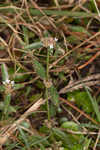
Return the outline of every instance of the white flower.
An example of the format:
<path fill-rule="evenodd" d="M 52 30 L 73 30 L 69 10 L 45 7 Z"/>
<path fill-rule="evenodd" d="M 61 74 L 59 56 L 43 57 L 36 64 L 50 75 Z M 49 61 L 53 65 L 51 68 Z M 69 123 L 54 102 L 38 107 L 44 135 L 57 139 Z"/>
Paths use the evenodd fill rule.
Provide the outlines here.
<path fill-rule="evenodd" d="M 9 84 L 10 82 L 9 78 L 8 80 L 7 78 L 5 81 L 6 84 Z"/>
<path fill-rule="evenodd" d="M 15 82 L 14 84 L 14 81 L 11 81 L 11 85 L 14 86 Z"/>
<path fill-rule="evenodd" d="M 58 41 L 59 40 L 55 37 L 54 39 L 56 43 Z"/>
<path fill-rule="evenodd" d="M 6 83 L 4 80 L 3 82 L 4 86 Z"/>
<path fill-rule="evenodd" d="M 54 47 L 52 43 L 50 46 L 50 49 L 53 49 Z"/>
<path fill-rule="evenodd" d="M 10 80 L 9 79 L 5 79 L 7 80 L 3 81 L 4 86 L 5 84 L 9 84 L 10 82 Z"/>
<path fill-rule="evenodd" d="M 10 85 L 13 86 L 14 86 L 14 81 L 12 81 L 8 79 L 7 78 L 4 82 L 3 80 L 3 84 L 6 85 L 12 84 Z"/>

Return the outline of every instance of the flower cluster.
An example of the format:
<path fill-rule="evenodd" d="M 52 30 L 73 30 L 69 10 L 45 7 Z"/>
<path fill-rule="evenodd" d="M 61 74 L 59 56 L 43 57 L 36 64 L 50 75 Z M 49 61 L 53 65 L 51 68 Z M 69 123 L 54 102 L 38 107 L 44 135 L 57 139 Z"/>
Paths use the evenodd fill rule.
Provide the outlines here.
<path fill-rule="evenodd" d="M 45 38 L 41 38 L 41 40 L 43 44 L 44 47 L 48 48 L 49 47 L 51 49 L 53 49 L 56 44 L 56 42 L 59 40 L 55 37 L 56 38 L 51 37 L 47 37 Z"/>
<path fill-rule="evenodd" d="M 54 41 L 50 43 L 49 47 L 51 48 L 49 49 L 53 49 L 54 47 L 55 42 L 59 41 L 58 40 L 57 38 L 54 38 Z"/>
<path fill-rule="evenodd" d="M 11 85 L 13 88 L 15 83 L 13 82 L 15 81 L 12 81 L 8 79 L 7 78 L 4 82 L 3 80 L 3 84 L 6 85 Z"/>

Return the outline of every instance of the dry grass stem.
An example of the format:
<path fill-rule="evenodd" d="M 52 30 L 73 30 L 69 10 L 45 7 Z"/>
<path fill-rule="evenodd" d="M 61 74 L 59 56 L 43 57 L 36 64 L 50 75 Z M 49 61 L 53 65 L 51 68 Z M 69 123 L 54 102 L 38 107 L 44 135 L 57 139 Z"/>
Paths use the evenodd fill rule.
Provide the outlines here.
<path fill-rule="evenodd" d="M 3 147 L 1 146 L 5 144 L 5 143 L 8 139 L 17 129 L 20 124 L 30 115 L 34 112 L 38 110 L 41 105 L 45 103 L 45 99 L 44 101 L 42 98 L 40 99 L 27 110 L 20 118 L 11 125 L 10 126 L 6 131 L 6 132 L 0 135 L 0 146 Z"/>

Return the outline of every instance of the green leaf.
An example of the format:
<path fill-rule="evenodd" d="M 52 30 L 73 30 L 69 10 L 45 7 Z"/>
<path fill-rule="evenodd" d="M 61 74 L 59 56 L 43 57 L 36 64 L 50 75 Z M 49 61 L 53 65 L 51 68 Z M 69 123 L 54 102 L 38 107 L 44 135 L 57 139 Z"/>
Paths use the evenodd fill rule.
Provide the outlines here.
<path fill-rule="evenodd" d="M 74 146 L 73 146 L 71 150 L 83 150 L 83 145 L 78 144 Z"/>
<path fill-rule="evenodd" d="M 0 85 L 0 92 L 4 92 L 5 90 L 5 86 L 4 85 Z"/>
<path fill-rule="evenodd" d="M 84 145 L 84 150 L 90 150 L 88 149 L 91 142 L 91 139 L 89 139 L 85 138 Z"/>
<path fill-rule="evenodd" d="M 29 129 L 30 125 L 28 122 L 24 121 L 20 124 L 20 125 L 24 127 L 25 128 Z"/>
<path fill-rule="evenodd" d="M 95 5 L 95 1 L 94 0 L 90 0 L 89 6 L 89 10 L 91 10 L 93 12 L 97 12 L 96 6 Z"/>
<path fill-rule="evenodd" d="M 85 89 L 90 100 L 96 115 L 99 122 L 100 122 L 100 115 L 99 106 L 95 98 L 92 97 L 90 92 L 85 86 Z"/>
<path fill-rule="evenodd" d="M 63 16 L 76 17 L 82 18 L 86 17 L 84 18 L 89 17 L 93 17 L 97 15 L 96 13 L 92 13 L 80 11 L 76 12 L 78 11 L 69 11 L 63 10 L 65 11 L 61 10 L 57 11 L 59 10 L 44 10 L 44 13 L 47 15 L 52 15 Z M 41 10 L 31 8 L 30 11 L 31 15 L 39 16 L 37 15 L 42 16 L 44 15 L 39 11 Z"/>
<path fill-rule="evenodd" d="M 78 90 L 79 91 L 76 91 L 68 93 L 68 100 L 74 100 L 78 106 L 83 108 L 84 111 L 88 113 L 93 112 L 93 108 L 91 103 L 90 100 L 89 96 L 88 96 L 87 92 L 83 91 L 82 92 Z"/>
<path fill-rule="evenodd" d="M 40 150 L 45 150 L 47 149 L 43 146 L 45 145 L 40 144 Z"/>
<path fill-rule="evenodd" d="M 29 73 L 28 75 L 27 72 L 23 69 L 21 68 L 17 68 L 18 71 L 15 71 L 14 68 L 10 67 L 8 71 L 9 74 L 12 79 L 16 82 L 20 82 L 24 81 L 30 77 Z M 16 73 L 15 74 L 15 72 L 16 72 Z M 26 74 L 25 75 L 25 73 L 26 73 Z"/>
<path fill-rule="evenodd" d="M 54 104 L 54 105 L 58 107 L 59 103 L 59 95 L 55 87 L 52 85 L 49 89 L 50 95 L 52 100 Z"/>
<path fill-rule="evenodd" d="M 81 32 L 87 34 L 87 35 L 91 35 L 84 27 L 80 26 L 69 26 L 70 29 L 74 32 Z"/>
<path fill-rule="evenodd" d="M 42 65 L 42 64 L 38 62 L 38 61 L 34 59 L 33 64 L 34 62 L 34 68 L 36 72 L 42 79 L 46 79 L 46 73 L 45 69 Z"/>
<path fill-rule="evenodd" d="M 5 105 L 4 110 L 4 114 L 7 115 L 8 115 L 7 112 L 8 112 L 11 99 L 11 94 L 9 93 L 10 94 L 5 95 L 4 102 L 4 107 Z"/>
<path fill-rule="evenodd" d="M 16 82 L 20 82 L 24 81 L 30 77 L 30 75 L 26 74 L 16 73 L 15 77 L 14 78 L 15 83 Z"/>
<path fill-rule="evenodd" d="M 50 130 L 49 129 L 46 125 L 44 125 L 40 127 L 39 130 L 41 133 L 49 134 Z"/>
<path fill-rule="evenodd" d="M 82 123 L 78 126 L 80 127 L 84 127 L 92 129 L 99 129 L 99 126 L 90 124 L 91 123 Z"/>
<path fill-rule="evenodd" d="M 53 131 L 53 135 L 54 135 L 56 139 L 62 141 L 65 146 L 66 144 L 66 146 L 71 148 L 72 147 L 78 143 L 81 138 L 77 136 L 75 137 L 74 135 L 68 134 L 67 134 L 63 131 L 62 131 L 58 128 L 53 128 L 52 131 Z M 79 138 L 80 138 L 80 139 L 79 140 Z"/>
<path fill-rule="evenodd" d="M 20 89 L 24 87 L 24 84 L 15 84 L 14 86 L 14 90 L 16 90 Z"/>
<path fill-rule="evenodd" d="M 3 63 L 1 66 L 2 78 L 4 82 L 6 80 L 9 79 L 8 70 L 7 71 L 7 66 Z"/>
<path fill-rule="evenodd" d="M 53 117 L 56 115 L 56 107 L 52 102 L 49 107 L 50 116 Z"/>
<path fill-rule="evenodd" d="M 36 93 L 38 94 L 34 93 L 36 94 L 32 95 L 31 96 L 29 99 L 30 102 L 33 102 L 39 99 L 40 97 L 41 99 L 42 93 Z"/>
<path fill-rule="evenodd" d="M 40 144 L 43 144 L 45 146 L 49 146 L 50 145 L 48 140 L 49 136 L 44 136 L 36 135 L 32 135 L 34 136 L 30 136 L 30 145 L 32 146 L 36 146 L 36 145 L 40 146 Z"/>
<path fill-rule="evenodd" d="M 19 129 L 21 135 L 23 140 L 25 143 L 27 149 L 30 149 L 30 146 L 27 139 L 25 134 L 23 130 L 19 127 L 18 129 Z"/>
<path fill-rule="evenodd" d="M 16 112 L 16 108 L 12 107 L 14 106 L 9 105 L 8 113 Z M 4 102 L 0 102 L 0 110 L 2 110 L 2 112 L 5 108 L 5 103 Z"/>
<path fill-rule="evenodd" d="M 64 148 L 64 150 L 70 150 L 68 148 Z"/>
<path fill-rule="evenodd" d="M 28 45 L 29 41 L 28 36 L 30 31 L 24 26 L 22 26 L 24 39 L 25 43 L 27 43 Z"/>
<path fill-rule="evenodd" d="M 75 122 L 71 121 L 67 121 L 65 122 L 60 126 L 63 128 L 72 130 L 77 131 L 79 130 L 79 128 L 77 124 Z"/>
<path fill-rule="evenodd" d="M 67 121 L 68 121 L 67 117 L 62 117 L 61 116 L 60 121 L 61 124 Z"/>
<path fill-rule="evenodd" d="M 71 35 L 66 38 L 68 42 L 73 43 L 71 44 L 75 43 L 73 44 L 79 44 L 80 42 L 80 41 L 77 36 L 73 35 Z"/>
<path fill-rule="evenodd" d="M 35 49 L 43 47 L 43 43 L 41 42 L 36 42 L 31 44 L 30 44 L 24 47 L 24 49 L 28 50 Z"/>

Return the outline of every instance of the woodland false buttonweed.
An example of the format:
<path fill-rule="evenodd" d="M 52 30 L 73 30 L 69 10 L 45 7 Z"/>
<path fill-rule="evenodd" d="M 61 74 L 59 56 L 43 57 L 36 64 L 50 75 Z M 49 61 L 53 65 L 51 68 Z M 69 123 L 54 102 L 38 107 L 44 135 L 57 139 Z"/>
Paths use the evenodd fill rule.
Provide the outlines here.
<path fill-rule="evenodd" d="M 3 81 L 4 86 L 5 84 L 9 84 L 10 82 L 10 80 L 9 79 L 5 79 L 7 80 Z"/>
<path fill-rule="evenodd" d="M 3 84 L 6 85 L 11 85 L 13 88 L 15 83 L 13 82 L 15 81 L 12 81 L 8 79 L 7 78 L 4 82 L 3 80 Z"/>
<path fill-rule="evenodd" d="M 49 47 L 51 49 L 53 49 L 56 44 L 56 42 L 59 40 L 55 37 L 56 38 L 51 37 L 47 37 L 45 38 L 41 38 L 41 40 L 43 44 L 44 47 L 48 48 Z"/>
<path fill-rule="evenodd" d="M 49 46 L 51 50 L 52 48 L 53 50 L 55 43 L 56 42 L 59 40 L 55 37 L 52 41 Z"/>

